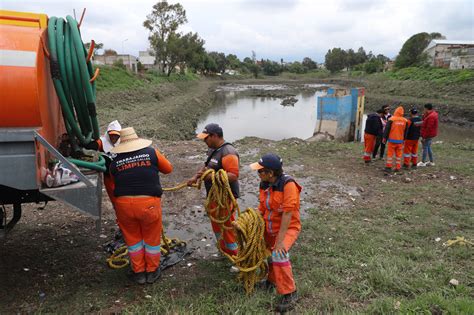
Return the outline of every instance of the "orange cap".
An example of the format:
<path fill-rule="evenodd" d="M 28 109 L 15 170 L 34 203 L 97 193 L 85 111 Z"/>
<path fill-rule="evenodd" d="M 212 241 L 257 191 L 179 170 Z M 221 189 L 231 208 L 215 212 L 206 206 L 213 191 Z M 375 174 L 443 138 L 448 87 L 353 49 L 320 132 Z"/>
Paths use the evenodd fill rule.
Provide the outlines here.
<path fill-rule="evenodd" d="M 119 135 L 120 137 L 120 132 L 121 131 L 111 130 L 107 132 L 109 135 Z"/>
<path fill-rule="evenodd" d="M 256 163 L 253 163 L 249 165 L 252 170 L 259 170 L 264 168 L 264 166 L 263 166 L 258 162 L 254 162 Z"/>

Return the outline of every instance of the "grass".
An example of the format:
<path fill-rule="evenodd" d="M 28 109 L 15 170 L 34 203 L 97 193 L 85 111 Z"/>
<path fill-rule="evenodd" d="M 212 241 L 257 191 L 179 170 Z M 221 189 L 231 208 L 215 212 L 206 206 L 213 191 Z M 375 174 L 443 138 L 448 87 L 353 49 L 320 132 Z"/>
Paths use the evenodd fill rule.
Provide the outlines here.
<path fill-rule="evenodd" d="M 392 79 L 401 80 L 415 80 L 428 81 L 443 84 L 450 84 L 463 82 L 474 81 L 474 70 L 470 69 L 456 70 L 452 70 L 441 68 L 434 68 L 430 67 L 426 68 L 422 67 L 408 67 L 410 68 L 398 69 L 400 70 L 386 72 L 385 75 Z"/>
<path fill-rule="evenodd" d="M 292 261 L 298 287 L 302 298 L 295 312 L 305 314 L 323 313 L 418 314 L 474 314 L 472 268 L 474 268 L 472 247 L 443 247 L 442 242 L 460 235 L 472 240 L 474 236 L 474 224 L 472 216 L 474 201 L 472 177 L 474 163 L 467 156 L 473 153 L 456 144 L 448 143 L 434 147 L 439 165 L 436 169 L 425 168 L 403 176 L 411 176 L 414 182 L 406 184 L 399 178 L 384 178 L 379 170 L 362 165 L 359 157 L 361 150 L 360 144 L 327 142 L 306 144 L 283 141 L 276 144 L 274 150 L 291 163 L 304 164 L 306 176 L 330 178 L 364 189 L 365 193 L 352 206 L 337 208 L 319 206 L 309 209 L 311 217 L 304 221 L 302 234 L 292 252 Z M 227 271 L 229 266 L 225 261 L 215 262 L 200 262 L 194 273 L 181 279 L 166 279 L 160 287 L 153 288 L 152 299 L 137 303 L 126 310 L 132 313 L 143 313 L 151 310 L 161 314 L 265 314 L 271 310 L 275 302 L 275 295 L 263 292 L 247 297 Z M 238 143 L 241 150 L 255 146 L 254 139 Z M 461 283 L 456 288 L 448 283 L 453 277 Z M 448 178 L 452 173 L 460 181 L 454 182 Z M 247 164 L 254 157 L 246 157 L 242 163 Z M 436 242 L 438 236 L 442 241 Z"/>
<path fill-rule="evenodd" d="M 97 80 L 97 91 L 109 91 L 139 88 L 154 84 L 160 84 L 165 82 L 188 81 L 195 80 L 199 77 L 193 73 L 179 74 L 174 73 L 169 76 L 164 75 L 158 71 L 150 70 L 144 73 L 136 74 L 118 67 L 102 66 L 100 67 L 100 74 Z"/>

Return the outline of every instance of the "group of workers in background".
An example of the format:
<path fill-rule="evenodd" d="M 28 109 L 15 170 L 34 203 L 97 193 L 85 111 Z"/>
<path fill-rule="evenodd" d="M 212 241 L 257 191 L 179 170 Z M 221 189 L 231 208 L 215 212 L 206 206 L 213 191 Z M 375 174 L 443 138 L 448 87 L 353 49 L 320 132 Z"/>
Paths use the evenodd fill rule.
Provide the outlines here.
<path fill-rule="evenodd" d="M 390 109 L 387 104 L 375 113 L 368 115 L 366 122 L 364 133 L 364 153 L 363 158 L 365 163 L 369 163 L 376 158 L 378 149 L 380 146 L 380 159 L 383 159 L 385 145 L 388 145 L 387 154 L 385 167 L 385 171 L 389 173 L 393 171 L 398 172 L 402 167 L 402 161 L 404 169 L 414 168 L 421 166 L 435 166 L 431 145 L 433 138 L 437 136 L 438 132 L 438 114 L 433 108 L 432 104 L 425 104 L 422 117 L 420 117 L 417 108 L 410 108 L 409 118 L 404 118 L 404 110 L 403 106 L 398 106 L 395 110 L 393 116 L 390 113 Z M 422 161 L 418 163 L 418 148 L 420 136 L 422 144 Z"/>
<path fill-rule="evenodd" d="M 130 258 L 132 272 L 131 279 L 138 284 L 153 283 L 161 276 L 160 264 L 162 221 L 161 196 L 163 191 L 161 186 L 159 173 L 168 174 L 174 170 L 171 164 L 157 149 L 151 147 L 152 141 L 140 138 L 132 127 L 122 129 L 118 121 L 110 123 L 105 135 L 95 142 L 91 143 L 87 148 L 102 151 L 107 157 L 107 171 L 104 175 L 104 183 L 115 210 L 117 221 L 125 240 Z M 260 180 L 258 208 L 265 222 L 265 240 L 267 248 L 272 254 L 269 260 L 269 273 L 267 279 L 258 285 L 267 290 L 275 289 L 282 296 L 276 307 L 276 311 L 285 312 L 293 308 L 298 298 L 289 255 L 289 251 L 297 239 L 301 230 L 300 213 L 300 196 L 301 186 L 290 176 L 284 173 L 282 159 L 275 154 L 269 153 L 262 156 L 260 160 L 249 166 L 258 173 Z M 223 170 L 227 173 L 232 193 L 235 198 L 239 198 L 239 155 L 233 145 L 225 141 L 222 128 L 217 124 L 209 124 L 196 136 L 208 146 L 207 159 L 202 167 L 186 182 L 190 187 L 197 182 L 207 169 Z M 221 249 L 229 255 L 237 255 L 239 249 L 237 245 L 235 231 L 231 228 L 235 217 L 231 215 L 228 221 L 224 223 L 225 229 L 211 221 L 213 231 Z M 207 194 L 212 185 L 211 179 L 208 175 L 204 180 Z M 229 214 L 234 209 L 228 207 Z"/>

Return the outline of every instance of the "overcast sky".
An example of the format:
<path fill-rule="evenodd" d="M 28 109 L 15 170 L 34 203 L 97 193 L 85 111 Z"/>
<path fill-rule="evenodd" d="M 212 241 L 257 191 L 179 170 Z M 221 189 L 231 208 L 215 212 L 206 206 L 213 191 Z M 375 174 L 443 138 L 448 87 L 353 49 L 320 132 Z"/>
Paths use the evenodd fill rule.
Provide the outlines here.
<path fill-rule="evenodd" d="M 180 29 L 185 32 L 197 32 L 205 41 L 205 46 L 208 51 L 216 51 L 235 54 L 241 59 L 250 55 L 253 49 L 259 58 L 278 60 L 282 58 L 286 61 L 301 60 L 307 56 L 321 63 L 328 49 L 335 47 L 356 49 L 361 46 L 375 54 L 381 53 L 391 58 L 395 56 L 407 38 L 418 32 L 439 32 L 453 40 L 474 40 L 474 0 L 333 0 L 329 1 L 291 0 L 179 0 L 170 3 L 180 2 L 184 7 L 189 22 Z M 72 15 L 75 8 L 78 20 L 83 8 L 88 8 L 81 29 L 83 41 L 87 42 L 91 39 L 104 44 L 105 48 L 110 48 L 137 56 L 139 50 L 145 50 L 148 46 L 148 32 L 142 25 L 156 0 L 140 0 L 132 1 L 114 0 L 70 0 L 64 1 L 40 0 L 32 1 L 10 0 L 0 0 L 0 9 L 45 13 L 50 16 L 61 16 Z"/>

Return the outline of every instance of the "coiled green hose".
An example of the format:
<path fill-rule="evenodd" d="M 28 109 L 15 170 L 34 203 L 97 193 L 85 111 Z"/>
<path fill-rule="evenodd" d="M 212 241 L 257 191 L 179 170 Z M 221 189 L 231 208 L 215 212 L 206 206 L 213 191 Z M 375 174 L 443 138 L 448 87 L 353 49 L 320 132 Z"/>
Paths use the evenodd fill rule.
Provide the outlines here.
<path fill-rule="evenodd" d="M 93 68 L 91 62 L 86 60 L 87 52 L 82 41 L 78 25 L 76 20 L 70 16 L 66 17 L 67 22 L 62 18 L 50 17 L 48 23 L 48 39 L 50 55 L 51 72 L 55 89 L 61 105 L 64 122 L 73 148 L 77 149 L 75 138 L 82 147 L 99 138 L 99 129 L 95 104 L 96 100 L 96 91 L 95 82 L 89 82 L 93 75 Z M 69 159 L 78 166 L 105 172 L 105 164 L 102 159 L 97 162 L 89 162 L 73 159 Z"/>

